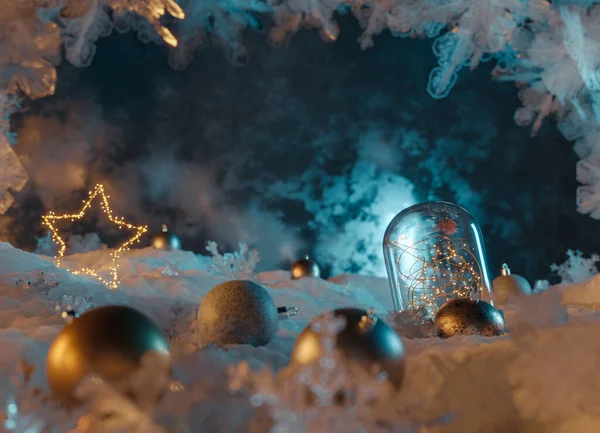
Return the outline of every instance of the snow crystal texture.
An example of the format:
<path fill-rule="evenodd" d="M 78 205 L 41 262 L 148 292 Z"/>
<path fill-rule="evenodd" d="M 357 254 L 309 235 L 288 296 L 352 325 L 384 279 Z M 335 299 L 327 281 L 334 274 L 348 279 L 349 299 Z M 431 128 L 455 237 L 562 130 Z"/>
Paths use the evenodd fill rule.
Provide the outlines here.
<path fill-rule="evenodd" d="M 4 403 L 3 431 L 38 433 L 42 431 L 113 432 L 268 432 L 460 432 L 595 433 L 600 431 L 600 380 L 596 368 L 600 352 L 600 276 L 577 283 L 564 283 L 529 297 L 509 299 L 505 312 L 509 334 L 496 338 L 471 337 L 403 339 L 408 357 L 405 383 L 397 393 L 375 378 L 345 369 L 333 353 L 319 369 L 289 376 L 289 357 L 297 335 L 320 313 L 343 307 L 375 308 L 383 319 L 392 305 L 386 279 L 343 274 L 327 280 L 291 280 L 288 271 L 270 271 L 248 276 L 265 286 L 278 306 L 298 307 L 298 316 L 281 317 L 278 336 L 265 347 L 237 346 L 198 349 L 195 334 L 195 316 L 199 302 L 212 287 L 228 279 L 211 258 L 182 251 L 167 252 L 150 249 L 129 250 L 120 260 L 121 286 L 113 292 L 93 279 L 74 276 L 64 269 L 57 269 L 50 258 L 24 252 L 0 243 L 0 398 Z M 66 322 L 61 313 L 70 307 L 80 311 L 107 304 L 129 305 L 152 317 L 170 338 L 175 365 L 170 391 L 157 408 L 139 401 L 136 405 L 108 386 L 93 380 L 82 383 L 81 392 L 91 398 L 92 405 L 70 414 L 43 401 L 48 392 L 44 371 L 45 356 L 50 343 Z M 66 256 L 65 266 L 99 265 L 100 272 L 109 267 L 108 249 Z M 136 379 L 140 394 L 153 395 L 158 379 L 151 376 L 153 359 L 149 360 Z M 328 396 L 352 388 L 352 398 L 344 404 L 326 404 Z M 319 404 L 311 406 L 299 397 L 304 387 L 319 395 Z"/>

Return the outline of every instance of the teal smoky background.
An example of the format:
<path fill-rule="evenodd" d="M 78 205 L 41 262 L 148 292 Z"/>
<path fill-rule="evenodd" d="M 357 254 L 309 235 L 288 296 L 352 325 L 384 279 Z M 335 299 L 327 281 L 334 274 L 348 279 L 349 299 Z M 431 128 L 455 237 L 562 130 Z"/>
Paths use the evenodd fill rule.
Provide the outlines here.
<path fill-rule="evenodd" d="M 326 45 L 315 31 L 301 31 L 282 46 L 272 47 L 260 31 L 247 34 L 247 57 L 232 65 L 223 50 L 213 46 L 197 53 L 189 67 L 176 72 L 167 65 L 168 47 L 141 43 L 134 33 L 114 34 L 100 41 L 92 65 L 79 69 L 65 62 L 59 66 L 56 95 L 28 103 L 26 111 L 13 116 L 13 128 L 20 138 L 14 148 L 32 177 L 15 204 L 1 220 L 1 237 L 24 249 L 34 251 L 47 232 L 40 222 L 44 211 L 74 211 L 96 182 L 103 182 L 111 194 L 114 213 L 150 227 L 151 234 L 166 224 L 181 237 L 184 248 L 203 254 L 207 240 L 216 240 L 224 250 L 236 249 L 239 241 L 259 250 L 262 269 L 284 268 L 304 253 L 311 253 L 330 274 L 349 272 L 385 276 L 381 246 L 384 229 L 395 214 L 416 202 L 439 199 L 454 202 L 469 210 L 482 227 L 491 268 L 498 270 L 503 262 L 530 280 L 550 278 L 550 264 L 563 261 L 568 248 L 597 252 L 598 222 L 575 211 L 576 155 L 552 122 L 546 120 L 536 135 L 514 123 L 513 114 L 520 105 L 514 84 L 494 82 L 489 75 L 493 64 L 483 64 L 473 71 L 463 70 L 447 99 L 432 99 L 426 90 L 427 76 L 436 63 L 430 40 L 396 39 L 385 33 L 377 38 L 374 47 L 363 51 L 357 43 L 361 30 L 352 18 L 342 18 L 339 40 Z M 120 240 L 118 234 L 101 225 L 93 229 L 109 247 Z"/>

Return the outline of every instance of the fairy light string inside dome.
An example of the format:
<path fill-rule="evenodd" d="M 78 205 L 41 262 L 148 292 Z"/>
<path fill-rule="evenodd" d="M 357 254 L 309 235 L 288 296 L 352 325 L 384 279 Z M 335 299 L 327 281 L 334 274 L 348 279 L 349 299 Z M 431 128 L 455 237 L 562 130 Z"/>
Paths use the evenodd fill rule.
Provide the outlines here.
<path fill-rule="evenodd" d="M 440 304 L 450 299 L 460 297 L 466 297 L 481 290 L 481 270 L 478 265 L 478 260 L 469 249 L 469 245 L 456 240 L 449 236 L 438 233 L 410 245 L 392 242 L 401 252 L 397 262 L 400 269 L 400 262 L 407 260 L 403 257 L 407 255 L 411 257 L 412 267 L 400 273 L 405 280 L 410 282 L 408 292 L 409 309 L 416 310 L 423 307 L 433 312 L 437 311 Z"/>
<path fill-rule="evenodd" d="M 88 200 L 84 201 L 84 205 L 78 213 L 72 214 L 56 215 L 53 211 L 43 217 L 44 224 L 51 230 L 53 239 L 57 242 L 59 246 L 56 257 L 56 265 L 60 266 L 66 251 L 66 244 L 55 225 L 55 221 L 65 220 L 69 220 L 73 221 L 80 220 L 85 216 L 86 212 L 91 206 L 95 198 L 101 196 L 101 205 L 110 222 L 116 225 L 120 229 L 136 230 L 135 234 L 122 245 L 111 253 L 113 263 L 110 269 L 111 276 L 109 280 L 104 278 L 95 270 L 90 268 L 82 268 L 78 270 L 68 270 L 75 275 L 89 275 L 96 278 L 108 287 L 115 290 L 119 285 L 118 272 L 118 260 L 122 251 L 128 250 L 131 244 L 139 241 L 141 237 L 147 230 L 147 226 L 136 226 L 127 222 L 123 218 L 113 216 L 108 200 L 110 197 L 105 194 L 104 185 L 98 184 L 94 190 L 90 191 Z"/>

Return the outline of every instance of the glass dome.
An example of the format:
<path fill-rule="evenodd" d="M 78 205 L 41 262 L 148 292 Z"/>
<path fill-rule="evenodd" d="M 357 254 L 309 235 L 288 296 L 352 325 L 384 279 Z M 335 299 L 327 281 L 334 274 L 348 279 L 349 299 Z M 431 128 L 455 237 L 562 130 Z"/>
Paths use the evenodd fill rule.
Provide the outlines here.
<path fill-rule="evenodd" d="M 474 218 L 463 208 L 455 204 L 440 201 L 420 203 L 405 209 L 392 220 L 386 230 L 383 242 L 384 257 L 394 306 L 397 312 L 410 310 L 419 318 L 432 318 L 440 307 L 450 299 L 465 297 L 487 301 L 493 305 L 491 286 L 483 239 L 480 228 Z"/>

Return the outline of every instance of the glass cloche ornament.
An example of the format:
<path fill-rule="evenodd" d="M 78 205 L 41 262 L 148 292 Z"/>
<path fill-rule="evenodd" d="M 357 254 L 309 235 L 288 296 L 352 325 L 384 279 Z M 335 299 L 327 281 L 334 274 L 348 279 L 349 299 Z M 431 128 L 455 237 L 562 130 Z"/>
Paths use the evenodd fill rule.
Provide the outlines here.
<path fill-rule="evenodd" d="M 485 256 L 485 249 L 480 228 L 474 218 L 463 207 L 447 202 L 438 201 L 417 204 L 403 210 L 392 220 L 386 230 L 383 242 L 384 257 L 393 301 L 396 312 L 410 312 L 417 318 L 424 320 L 432 319 L 440 307 L 449 300 L 457 298 L 467 298 L 486 301 L 493 305 L 491 282 Z"/>

